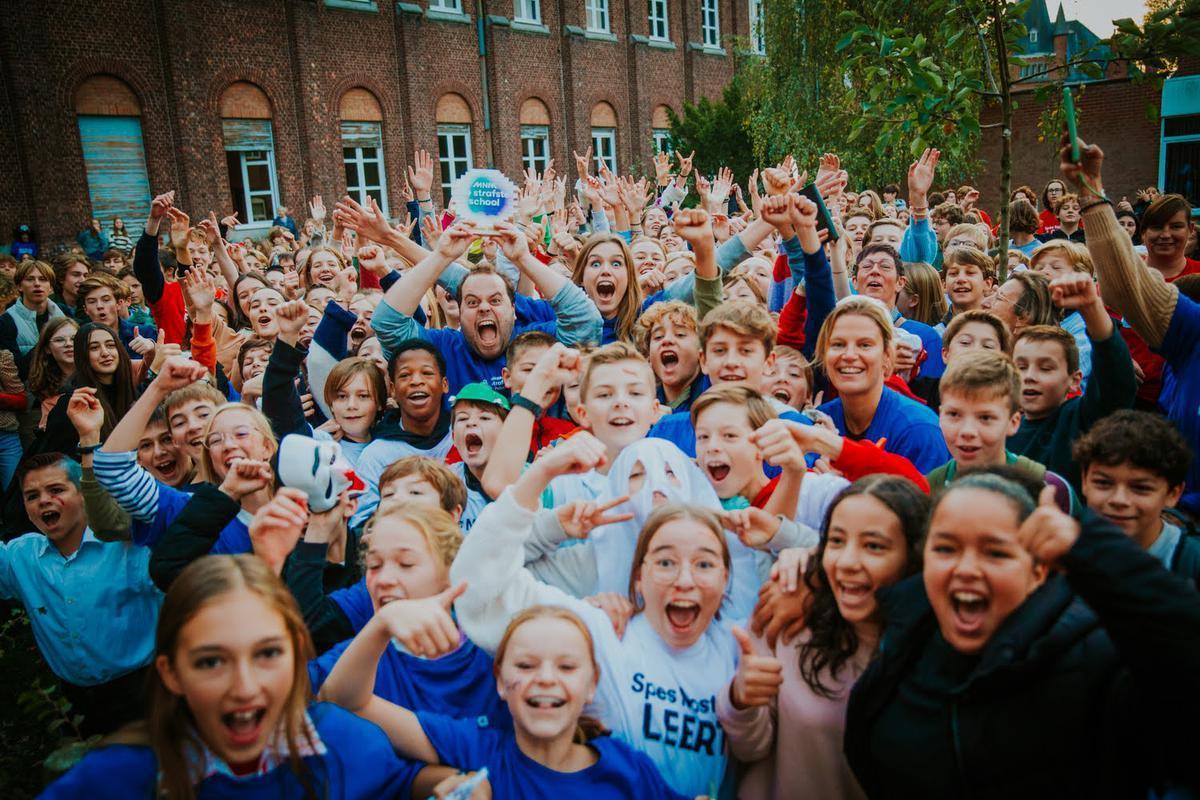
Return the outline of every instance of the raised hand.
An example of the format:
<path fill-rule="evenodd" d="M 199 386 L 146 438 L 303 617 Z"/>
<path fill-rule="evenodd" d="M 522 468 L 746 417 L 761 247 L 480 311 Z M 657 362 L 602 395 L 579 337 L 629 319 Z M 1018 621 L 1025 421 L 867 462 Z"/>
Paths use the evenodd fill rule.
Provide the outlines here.
<path fill-rule="evenodd" d="M 819 182 L 823 176 L 840 171 L 840 158 L 837 154 L 831 153 L 825 153 L 820 157 L 818 171 L 816 179 Z"/>
<path fill-rule="evenodd" d="M 387 263 L 382 246 L 373 243 L 369 243 L 358 249 L 357 256 L 359 266 L 377 277 L 382 277 L 390 273 L 390 268 Z"/>
<path fill-rule="evenodd" d="M 668 282 L 666 274 L 662 271 L 656 268 L 652 268 L 638 274 L 637 278 L 639 286 L 642 290 L 643 296 L 648 297 L 655 294 L 663 289 Z"/>
<path fill-rule="evenodd" d="M 547 405 L 559 388 L 574 381 L 582 369 L 582 359 L 579 351 L 558 342 L 551 346 L 539 359 L 527 377 L 521 395 L 543 407 Z"/>
<path fill-rule="evenodd" d="M 807 472 L 807 467 L 803 450 L 793 436 L 787 421 L 778 419 L 771 419 L 752 433 L 750 439 L 756 445 L 763 457 L 769 464 L 794 472 Z"/>
<path fill-rule="evenodd" d="M 1054 279 L 1049 285 L 1053 303 L 1060 308 L 1076 310 L 1101 302 L 1094 279 L 1086 273 L 1071 273 Z"/>
<path fill-rule="evenodd" d="M 581 180 L 586 179 L 589 174 L 592 157 L 592 147 L 589 145 L 583 156 L 573 150 L 573 155 L 576 164 L 577 174 Z"/>
<path fill-rule="evenodd" d="M 141 335 L 138 326 L 134 326 L 134 335 L 129 344 L 129 349 L 135 353 L 144 357 L 150 356 L 152 357 L 155 345 L 155 341 Z"/>
<path fill-rule="evenodd" d="M 364 238 L 379 242 L 386 242 L 393 232 L 384 215 L 373 204 L 366 206 L 361 205 L 355 200 L 347 195 L 337 203 L 334 214 L 335 228 L 333 240 L 337 240 L 338 226 L 354 231 Z"/>
<path fill-rule="evenodd" d="M 506 258 L 521 268 L 523 262 L 530 254 L 527 238 L 522 230 L 512 223 L 504 222 L 493 225 L 496 232 L 488 237 L 489 240 L 499 245 Z"/>
<path fill-rule="evenodd" d="M 776 697 L 783 682 L 782 663 L 774 657 L 757 655 L 754 651 L 752 641 L 748 633 L 740 627 L 735 626 L 730 630 L 738 643 L 741 654 L 738 669 L 731 686 L 730 697 L 734 706 L 740 709 L 770 704 Z"/>
<path fill-rule="evenodd" d="M 240 223 L 238 219 L 238 212 L 234 211 L 221 219 L 220 223 L 225 226 L 228 231 L 231 231 L 237 228 Z"/>
<path fill-rule="evenodd" d="M 301 490 L 289 487 L 281 487 L 272 500 L 258 510 L 247 528 L 254 553 L 271 567 L 277 574 L 281 574 L 285 561 L 304 534 L 309 518 L 307 495 Z"/>
<path fill-rule="evenodd" d="M 596 501 L 574 501 L 555 509 L 559 523 L 569 538 L 576 539 L 585 539 L 595 528 L 633 519 L 633 513 L 620 513 L 609 515 L 605 512 L 630 500 L 628 494 L 602 504 Z"/>
<path fill-rule="evenodd" d="M 1071 549 L 1080 536 L 1081 530 L 1079 523 L 1058 507 L 1055 488 L 1051 486 L 1044 486 L 1039 496 L 1038 506 L 1034 511 L 1021 525 L 1018 531 L 1018 539 L 1022 545 L 1032 556 L 1035 562 L 1052 566 Z"/>
<path fill-rule="evenodd" d="M 168 393 L 203 379 L 208 375 L 207 369 L 199 363 L 180 355 L 166 359 L 152 384 L 154 390 L 164 396 Z"/>
<path fill-rule="evenodd" d="M 656 182 L 658 186 L 664 186 L 668 184 L 672 177 L 670 170 L 671 166 L 671 162 L 669 154 L 664 151 L 659 151 L 654 158 L 654 162 L 656 177 Z"/>
<path fill-rule="evenodd" d="M 918 159 L 911 164 L 908 173 L 908 189 L 910 202 L 915 206 L 923 206 L 934 180 L 936 168 L 941 152 L 933 148 L 926 148 Z"/>
<path fill-rule="evenodd" d="M 761 216 L 764 221 L 774 226 L 784 235 L 786 240 L 791 234 L 791 203 L 787 194 L 771 195 L 763 201 Z"/>
<path fill-rule="evenodd" d="M 766 169 L 762 173 L 764 188 L 768 197 L 774 197 L 782 195 L 789 191 L 792 185 L 792 179 L 790 173 L 779 167 Z"/>
<path fill-rule="evenodd" d="M 1104 193 L 1102 188 L 1101 175 L 1104 153 L 1098 145 L 1085 143 L 1082 139 L 1078 139 L 1080 158 L 1079 163 L 1073 163 L 1071 143 L 1068 136 L 1065 133 L 1060 142 L 1060 171 L 1066 181 L 1075 188 L 1080 197 L 1092 196 L 1103 197 Z M 1157 195 L 1157 188 L 1149 187 L 1146 191 L 1146 198 L 1151 199 Z"/>
<path fill-rule="evenodd" d="M 720 167 L 715 180 L 713 183 L 710 197 L 710 201 L 713 205 L 722 206 L 726 203 L 733 183 L 733 175 L 731 170 L 727 167 Z"/>
<path fill-rule="evenodd" d="M 307 321 L 308 315 L 308 306 L 301 300 L 290 300 L 277 307 L 275 313 L 278 326 L 278 335 L 285 343 L 295 346 Z"/>
<path fill-rule="evenodd" d="M 450 614 L 453 604 L 467 589 L 467 582 L 464 581 L 433 596 L 415 600 L 396 600 L 381 607 L 376 613 L 392 639 L 396 640 L 412 654 L 424 658 L 436 658 L 458 649 L 461 640 L 457 625 Z"/>
<path fill-rule="evenodd" d="M 712 222 L 710 214 L 701 208 L 681 209 L 676 212 L 673 218 L 673 226 L 676 233 L 695 248 L 700 247 L 712 247 L 714 243 Z M 696 181 L 699 185 L 700 176 Z"/>
<path fill-rule="evenodd" d="M 778 639 L 782 634 L 784 644 L 788 643 L 804 630 L 807 611 L 808 592 L 802 581 L 794 590 L 786 591 L 777 578 L 762 584 L 759 591 L 759 599 L 753 612 L 751 622 L 751 629 L 754 634 L 765 639 L 770 647 L 774 648 Z"/>
<path fill-rule="evenodd" d="M 431 200 L 431 193 L 434 176 L 433 161 L 428 152 L 422 149 L 418 149 L 414 151 L 413 164 L 407 168 L 408 180 L 411 185 L 415 195 L 415 199 L 420 202 Z"/>
<path fill-rule="evenodd" d="M 175 194 L 173 189 L 168 192 L 155 196 L 152 201 L 150 213 L 151 220 L 160 220 L 167 215 L 169 210 L 173 205 Z"/>
<path fill-rule="evenodd" d="M 552 477 L 570 474 L 580 474 L 603 466 L 607 461 L 606 448 L 595 436 L 587 432 L 581 431 L 555 446 L 535 460 L 534 465 Z"/>
<path fill-rule="evenodd" d="M 604 188 L 602 183 L 598 177 L 588 175 L 583 178 L 583 190 L 585 198 L 593 209 L 602 211 L 604 207 Z"/>
<path fill-rule="evenodd" d="M 310 215 L 314 221 L 319 225 L 323 223 L 327 215 L 327 211 L 320 194 L 314 195 L 309 204 L 310 211 Z"/>
<path fill-rule="evenodd" d="M 759 192 L 759 169 L 756 168 L 751 174 L 748 184 L 748 191 L 750 198 L 750 207 L 753 215 L 757 217 L 761 215 L 761 211 L 763 200 Z"/>
<path fill-rule="evenodd" d="M 604 592 L 584 598 L 584 602 L 605 612 L 609 617 L 618 638 L 622 639 L 628 623 L 636 611 L 636 609 L 627 597 L 615 592 Z"/>
<path fill-rule="evenodd" d="M 101 431 L 104 421 L 104 410 L 96 394 L 96 389 L 91 387 L 81 387 L 74 390 L 68 402 L 67 411 L 67 416 L 77 431 L 81 444 L 99 444 Z"/>
<path fill-rule="evenodd" d="M 798 194 L 791 194 L 788 211 L 791 224 L 799 232 L 803 229 L 815 230 L 817 226 L 818 209 L 816 204 L 805 196 Z"/>
<path fill-rule="evenodd" d="M 286 299 L 293 300 L 299 298 L 301 293 L 300 284 L 300 276 L 298 272 L 289 272 L 284 275 L 281 287 L 281 292 Z"/>
<path fill-rule="evenodd" d="M 693 167 L 693 162 L 695 151 L 693 150 L 687 157 L 683 156 L 681 152 L 676 154 L 679 162 L 679 178 L 686 179 L 691 172 Z"/>
<path fill-rule="evenodd" d="M 834 201 L 842 194 L 848 182 L 848 173 L 842 169 L 818 175 L 815 181 L 816 187 L 826 205 L 835 205 Z"/>
<path fill-rule="evenodd" d="M 243 497 L 265 488 L 273 481 L 274 475 L 267 461 L 238 458 L 233 460 L 229 466 L 228 471 L 219 488 L 225 494 L 239 503 Z"/>
<path fill-rule="evenodd" d="M 432 243 L 436 243 L 441 236 L 443 232 L 440 219 L 435 215 L 430 214 L 421 217 L 421 232 L 424 242 L 428 245 Z"/>
<path fill-rule="evenodd" d="M 170 358 L 181 355 L 182 349 L 178 343 L 167 343 L 165 339 L 165 331 L 160 328 L 157 333 L 157 339 L 155 344 L 154 353 L 150 369 L 152 373 L 157 374 L 161 372 L 164 363 Z"/>
<path fill-rule="evenodd" d="M 779 517 L 761 509 L 752 507 L 718 513 L 723 526 L 735 534 L 744 545 L 752 549 L 761 549 L 767 546 L 781 528 L 781 521 Z"/>
<path fill-rule="evenodd" d="M 405 177 L 405 181 L 401 191 L 402 196 L 406 203 L 414 201 L 415 196 L 414 191 L 409 180 Z"/>
<path fill-rule="evenodd" d="M 175 207 L 171 206 L 165 210 L 171 220 L 170 229 L 170 237 L 172 248 L 178 251 L 182 249 L 186 249 L 187 241 L 187 235 L 190 229 L 190 220 L 187 214 Z"/>
<path fill-rule="evenodd" d="M 436 252 L 441 256 L 451 261 L 459 258 L 465 254 L 471 243 L 478 235 L 471 227 L 464 222 L 456 222 L 449 228 L 442 232 L 436 243 Z"/>
<path fill-rule="evenodd" d="M 202 316 L 209 315 L 206 321 L 211 320 L 211 311 L 215 302 L 216 288 L 213 278 L 205 269 L 194 268 L 187 271 L 182 278 L 183 288 L 186 294 L 193 312 L 193 319 L 198 314 Z"/>

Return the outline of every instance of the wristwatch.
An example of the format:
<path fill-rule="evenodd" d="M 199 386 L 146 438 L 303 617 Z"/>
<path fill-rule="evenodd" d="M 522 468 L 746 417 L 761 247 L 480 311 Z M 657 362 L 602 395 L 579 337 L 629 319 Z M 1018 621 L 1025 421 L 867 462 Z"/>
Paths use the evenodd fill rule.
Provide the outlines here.
<path fill-rule="evenodd" d="M 542 407 L 533 401 L 525 397 L 518 393 L 513 393 L 510 398 L 511 406 L 524 408 L 530 412 L 536 418 L 540 417 L 543 411 Z"/>

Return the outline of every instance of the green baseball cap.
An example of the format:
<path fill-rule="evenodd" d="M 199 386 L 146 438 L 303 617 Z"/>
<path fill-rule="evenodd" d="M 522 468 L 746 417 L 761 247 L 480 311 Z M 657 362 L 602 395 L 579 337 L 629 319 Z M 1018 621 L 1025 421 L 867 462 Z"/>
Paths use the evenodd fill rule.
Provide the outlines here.
<path fill-rule="evenodd" d="M 499 393 L 486 383 L 480 382 L 465 385 L 453 398 L 453 405 L 463 400 L 492 404 L 502 408 L 507 412 L 512 408 L 508 399 Z"/>

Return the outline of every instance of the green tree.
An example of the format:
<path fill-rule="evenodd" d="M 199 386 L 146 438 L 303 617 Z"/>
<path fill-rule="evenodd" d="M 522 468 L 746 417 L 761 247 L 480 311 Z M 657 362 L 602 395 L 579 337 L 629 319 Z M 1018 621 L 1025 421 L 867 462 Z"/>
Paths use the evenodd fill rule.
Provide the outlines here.
<path fill-rule="evenodd" d="M 677 116 L 672 109 L 668 112 L 671 129 L 670 142 L 674 152 L 688 154 L 695 150 L 694 167 L 700 174 L 712 175 L 722 166 L 729 167 L 739 179 L 745 179 L 755 167 L 747 123 L 748 111 L 742 89 L 742 82 L 737 76 L 725 87 L 721 100 L 715 102 L 703 97 L 697 104 L 684 103 L 682 116 Z"/>
<path fill-rule="evenodd" d="M 813 165 L 824 151 L 837 150 L 853 184 L 863 187 L 902 181 L 915 152 L 917 135 L 911 126 L 899 130 L 884 107 L 874 107 L 882 99 L 917 103 L 916 97 L 905 97 L 889 74 L 865 60 L 849 62 L 837 49 L 845 29 L 844 14 L 863 5 L 862 0 L 800 0 L 792 3 L 768 3 L 763 29 L 768 59 L 748 59 L 739 72 L 744 77 L 750 113 L 750 131 L 759 161 L 776 162 L 790 152 L 800 164 Z M 977 170 L 975 154 L 978 134 L 967 125 L 965 135 L 946 140 L 938 174 L 947 182 L 962 181 Z M 937 21 L 922 2 L 898 0 L 864 12 L 875 25 L 897 25 L 918 29 L 932 28 Z M 952 49 L 950 55 L 965 62 L 970 53 Z M 965 116 L 967 123 L 978 118 L 977 108 Z M 953 125 L 962 126 L 963 120 L 955 119 Z"/>
<path fill-rule="evenodd" d="M 1035 101 L 1050 101 L 1042 123 L 1043 135 L 1053 143 L 1062 121 L 1061 86 L 1072 68 L 1091 78 L 1100 78 L 1103 65 L 1114 60 L 1136 62 L 1141 76 L 1158 75 L 1180 55 L 1200 55 L 1200 0 L 1162 0 L 1140 26 L 1131 20 L 1117 20 L 1115 36 L 1101 44 L 1108 49 L 1078 54 L 1065 67 L 1034 75 L 1019 76 L 1021 43 L 1027 32 L 1023 19 L 1030 0 L 924 0 L 922 6 L 932 25 L 924 28 L 899 20 L 879 23 L 895 5 L 895 0 L 863 0 L 858 8 L 845 11 L 839 18 L 844 35 L 836 48 L 853 74 L 873 72 L 888 88 L 857 93 L 865 114 L 855 125 L 851 137 L 877 131 L 876 146 L 887 150 L 908 144 L 913 153 L 926 146 L 944 147 L 984 135 L 1001 136 L 1000 188 L 1000 268 L 1007 264 L 1009 220 L 1007 201 L 1011 186 L 1011 122 L 1016 103 L 1013 93 L 1036 81 Z M 982 101 L 999 105 L 1000 122 L 981 127 L 978 117 Z M 889 123 L 881 129 L 870 127 L 881 117 Z"/>

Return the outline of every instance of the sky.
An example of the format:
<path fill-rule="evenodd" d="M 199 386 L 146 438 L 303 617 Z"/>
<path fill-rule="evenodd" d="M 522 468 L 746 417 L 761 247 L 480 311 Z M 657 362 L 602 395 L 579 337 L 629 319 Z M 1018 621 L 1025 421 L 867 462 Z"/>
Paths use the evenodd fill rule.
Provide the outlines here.
<path fill-rule="evenodd" d="M 1113 32 L 1112 20 L 1126 17 L 1141 21 L 1146 9 L 1145 0 L 1061 0 L 1066 19 L 1078 19 L 1101 38 L 1109 36 Z M 1052 21 L 1056 15 L 1060 0 L 1047 0 L 1047 5 Z"/>

